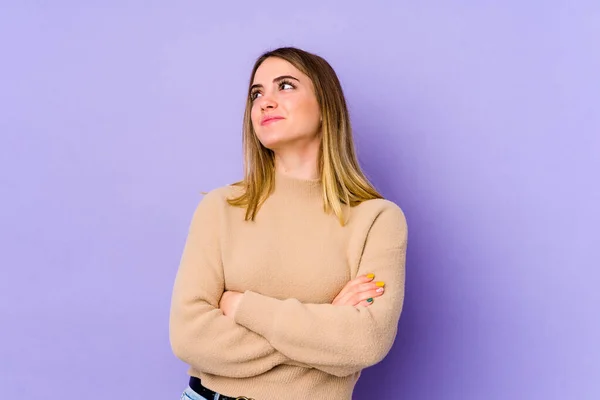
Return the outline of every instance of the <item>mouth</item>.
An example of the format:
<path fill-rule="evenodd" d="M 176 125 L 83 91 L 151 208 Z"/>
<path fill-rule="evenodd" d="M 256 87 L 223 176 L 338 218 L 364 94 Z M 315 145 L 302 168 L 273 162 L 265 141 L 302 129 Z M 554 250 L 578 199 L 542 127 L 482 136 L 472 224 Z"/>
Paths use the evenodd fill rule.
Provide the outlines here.
<path fill-rule="evenodd" d="M 285 118 L 278 116 L 269 116 L 267 117 L 263 117 L 263 118 L 261 121 L 261 125 L 263 126 L 268 125 Z"/>

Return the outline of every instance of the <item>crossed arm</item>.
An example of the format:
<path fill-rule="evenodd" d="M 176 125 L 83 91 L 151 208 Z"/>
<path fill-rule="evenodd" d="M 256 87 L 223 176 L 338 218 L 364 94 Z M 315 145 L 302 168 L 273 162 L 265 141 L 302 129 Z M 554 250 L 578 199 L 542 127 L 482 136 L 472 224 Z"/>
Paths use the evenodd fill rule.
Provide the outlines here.
<path fill-rule="evenodd" d="M 384 208 L 376 218 L 367 237 L 358 272 L 359 277 L 348 284 L 332 304 L 304 304 L 295 299 L 280 300 L 249 291 L 242 293 L 224 292 L 224 275 L 219 253 L 217 197 L 210 192 L 200 203 L 194 214 L 173 290 L 170 323 L 171 345 L 176 356 L 197 370 L 216 375 L 241 378 L 259 375 L 282 363 L 318 369 L 337 376 L 346 376 L 378 362 L 387 354 L 394 340 L 404 297 L 404 268 L 406 244 L 406 224 L 403 213 L 396 206 Z M 386 294 L 371 305 L 364 303 L 365 296 L 374 297 L 374 284 L 365 275 L 371 273 L 386 283 Z"/>

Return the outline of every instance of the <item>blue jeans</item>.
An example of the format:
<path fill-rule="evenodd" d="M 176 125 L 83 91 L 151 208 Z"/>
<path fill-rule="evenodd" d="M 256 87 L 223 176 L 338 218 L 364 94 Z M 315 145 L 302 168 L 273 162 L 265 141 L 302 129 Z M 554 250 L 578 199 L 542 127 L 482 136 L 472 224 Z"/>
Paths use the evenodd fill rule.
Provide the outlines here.
<path fill-rule="evenodd" d="M 214 399 L 207 399 L 191 389 L 189 386 L 182 394 L 180 398 L 180 400 L 218 400 L 220 396 L 217 394 L 215 395 Z"/>

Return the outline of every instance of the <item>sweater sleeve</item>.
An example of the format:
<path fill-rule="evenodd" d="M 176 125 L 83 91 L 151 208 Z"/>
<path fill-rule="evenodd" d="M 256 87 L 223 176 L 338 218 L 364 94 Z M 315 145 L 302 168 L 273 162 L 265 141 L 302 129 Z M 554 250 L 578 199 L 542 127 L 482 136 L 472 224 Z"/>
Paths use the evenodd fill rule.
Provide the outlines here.
<path fill-rule="evenodd" d="M 235 323 L 232 318 L 225 316 L 219 308 L 219 302 L 224 290 L 224 278 L 219 237 L 221 228 L 219 215 L 224 199 L 218 193 L 210 192 L 202 200 L 194 213 L 173 288 L 169 326 L 170 344 L 175 355 L 196 370 L 225 377 L 241 378 L 255 376 L 265 372 L 282 363 L 299 364 L 291 360 L 273 348 L 265 338 Z"/>
<path fill-rule="evenodd" d="M 405 274 L 405 258 L 407 242 L 407 227 L 405 217 L 399 207 L 393 205 L 382 210 L 372 224 L 366 239 L 357 274 L 374 273 L 377 281 L 385 281 L 386 290 L 383 296 L 376 298 L 374 303 L 368 307 L 336 306 L 329 304 L 304 304 L 295 299 L 280 300 L 249 291 L 245 291 L 235 316 L 235 322 L 265 337 L 273 347 L 291 359 L 307 364 L 333 375 L 341 377 L 349 375 L 379 362 L 386 356 L 394 342 L 404 298 Z"/>

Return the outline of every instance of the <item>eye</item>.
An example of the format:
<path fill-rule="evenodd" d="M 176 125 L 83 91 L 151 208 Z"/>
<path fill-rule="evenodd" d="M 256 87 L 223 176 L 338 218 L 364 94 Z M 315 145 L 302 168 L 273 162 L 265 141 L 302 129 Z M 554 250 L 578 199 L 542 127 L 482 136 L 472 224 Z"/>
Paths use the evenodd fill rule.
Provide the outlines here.
<path fill-rule="evenodd" d="M 250 100 L 253 101 L 257 99 L 259 95 L 260 95 L 262 94 L 258 91 L 255 91 L 250 94 Z"/>
<path fill-rule="evenodd" d="M 291 81 L 284 80 L 279 83 L 279 88 L 283 90 L 295 89 L 295 85 L 290 82 Z"/>

